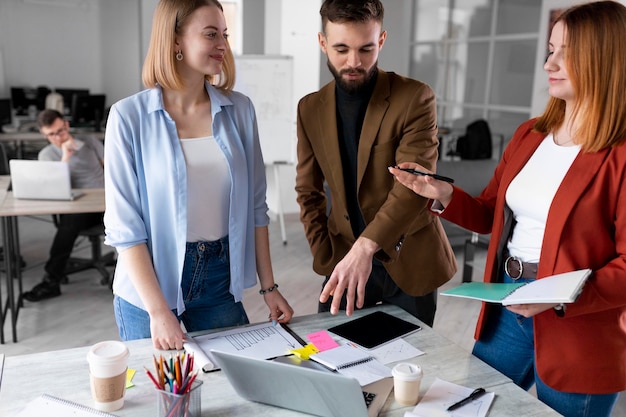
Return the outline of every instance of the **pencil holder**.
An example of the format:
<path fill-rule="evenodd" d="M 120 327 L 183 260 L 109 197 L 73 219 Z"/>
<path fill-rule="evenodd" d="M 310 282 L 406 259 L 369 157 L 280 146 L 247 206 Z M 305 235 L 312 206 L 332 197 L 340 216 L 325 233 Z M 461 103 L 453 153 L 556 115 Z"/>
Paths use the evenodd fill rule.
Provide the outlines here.
<path fill-rule="evenodd" d="M 190 390 L 184 394 L 177 394 L 164 390 L 157 389 L 157 417 L 201 417 L 201 389 L 202 381 L 194 381 Z"/>

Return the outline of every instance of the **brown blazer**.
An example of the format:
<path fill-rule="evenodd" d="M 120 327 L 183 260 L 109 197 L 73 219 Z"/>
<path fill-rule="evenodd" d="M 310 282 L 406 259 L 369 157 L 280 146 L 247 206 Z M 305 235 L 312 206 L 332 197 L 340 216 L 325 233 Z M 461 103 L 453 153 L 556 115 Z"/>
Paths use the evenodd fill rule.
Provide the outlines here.
<path fill-rule="evenodd" d="M 430 87 L 421 82 L 379 70 L 376 84 L 366 112 L 358 147 L 357 186 L 359 202 L 366 224 L 362 235 L 376 242 L 382 249 L 376 254 L 398 286 L 408 294 L 414 296 L 427 294 L 449 280 L 456 271 L 456 260 L 440 221 L 429 213 L 426 200 L 394 180 L 386 167 L 411 160 L 434 170 L 438 154 L 435 96 Z M 313 256 L 313 270 L 322 275 L 330 275 L 338 262 L 342 260 L 355 241 L 348 214 L 337 128 L 335 92 L 335 82 L 332 81 L 320 90 L 301 99 L 298 106 L 297 125 L 298 140 L 297 151 L 298 159 L 296 181 L 297 200 L 301 208 L 300 216 Z M 331 209 L 327 216 L 326 182 L 330 193 Z"/>
<path fill-rule="evenodd" d="M 626 390 L 626 335 L 619 326 L 619 316 L 626 313 L 626 192 L 626 144 L 592 153 L 580 153 L 570 167 L 554 197 L 548 214 L 537 273 L 538 278 L 588 267 L 593 270 L 593 277 L 585 286 L 577 301 L 567 305 L 565 316 L 558 318 L 552 309 L 533 316 L 534 326 L 535 358 L 538 374 L 545 383 L 556 390 L 580 393 L 604 394 Z M 453 197 L 441 216 L 466 228 L 482 233 L 491 233 L 485 268 L 485 282 L 497 282 L 502 274 L 502 251 L 508 235 L 506 231 L 511 212 L 505 204 L 505 195 L 509 185 L 545 138 L 544 134 L 533 132 L 534 118 L 520 126 L 507 147 L 490 183 L 478 197 L 474 198 L 459 189 L 454 190 Z M 476 338 L 480 338 L 493 306 L 484 303 L 476 329 Z"/>

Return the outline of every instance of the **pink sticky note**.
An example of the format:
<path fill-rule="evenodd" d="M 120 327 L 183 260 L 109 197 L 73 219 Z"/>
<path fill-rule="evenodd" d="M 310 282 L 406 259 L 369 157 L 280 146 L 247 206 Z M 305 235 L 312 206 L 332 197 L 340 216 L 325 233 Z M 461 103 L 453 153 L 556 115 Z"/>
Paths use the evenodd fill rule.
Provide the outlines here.
<path fill-rule="evenodd" d="M 307 337 L 312 344 L 321 352 L 339 346 L 326 330 L 320 330 L 322 331 L 315 332 L 307 335 Z"/>

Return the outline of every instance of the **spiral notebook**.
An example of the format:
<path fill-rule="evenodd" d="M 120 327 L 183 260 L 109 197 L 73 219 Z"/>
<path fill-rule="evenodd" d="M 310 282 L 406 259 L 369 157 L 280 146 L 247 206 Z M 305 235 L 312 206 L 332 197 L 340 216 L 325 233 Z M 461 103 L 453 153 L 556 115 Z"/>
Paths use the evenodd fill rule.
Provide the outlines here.
<path fill-rule="evenodd" d="M 67 400 L 61 399 L 47 394 L 43 394 L 32 401 L 28 403 L 24 409 L 18 413 L 15 417 L 39 417 L 43 416 L 50 417 L 65 417 L 69 416 L 76 417 L 92 417 L 96 416 L 103 417 L 115 417 L 114 415 L 77 403 Z"/>
<path fill-rule="evenodd" d="M 314 354 L 310 355 L 310 359 L 342 374 L 357 379 L 362 387 L 363 386 L 381 379 L 392 376 L 390 369 L 381 362 L 363 350 L 349 345 L 343 345 Z"/>
<path fill-rule="evenodd" d="M 586 281 L 591 276 L 592 270 L 584 269 L 550 276 L 529 282 L 515 283 L 495 283 L 473 282 L 465 283 L 441 293 L 440 295 L 460 297 L 480 300 L 505 305 L 540 303 L 570 303 L 575 301 L 580 293 Z"/>

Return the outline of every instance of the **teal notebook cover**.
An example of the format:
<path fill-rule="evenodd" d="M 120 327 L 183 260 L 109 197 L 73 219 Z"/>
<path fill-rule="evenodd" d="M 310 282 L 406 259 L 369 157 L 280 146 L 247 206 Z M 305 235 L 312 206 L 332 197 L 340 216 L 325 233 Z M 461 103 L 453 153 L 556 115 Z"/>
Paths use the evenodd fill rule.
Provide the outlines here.
<path fill-rule="evenodd" d="M 501 302 L 516 289 L 526 284 L 524 283 L 495 283 L 469 282 L 440 293 L 441 295 L 454 296 L 475 299 L 490 302 L 500 303 Z"/>

